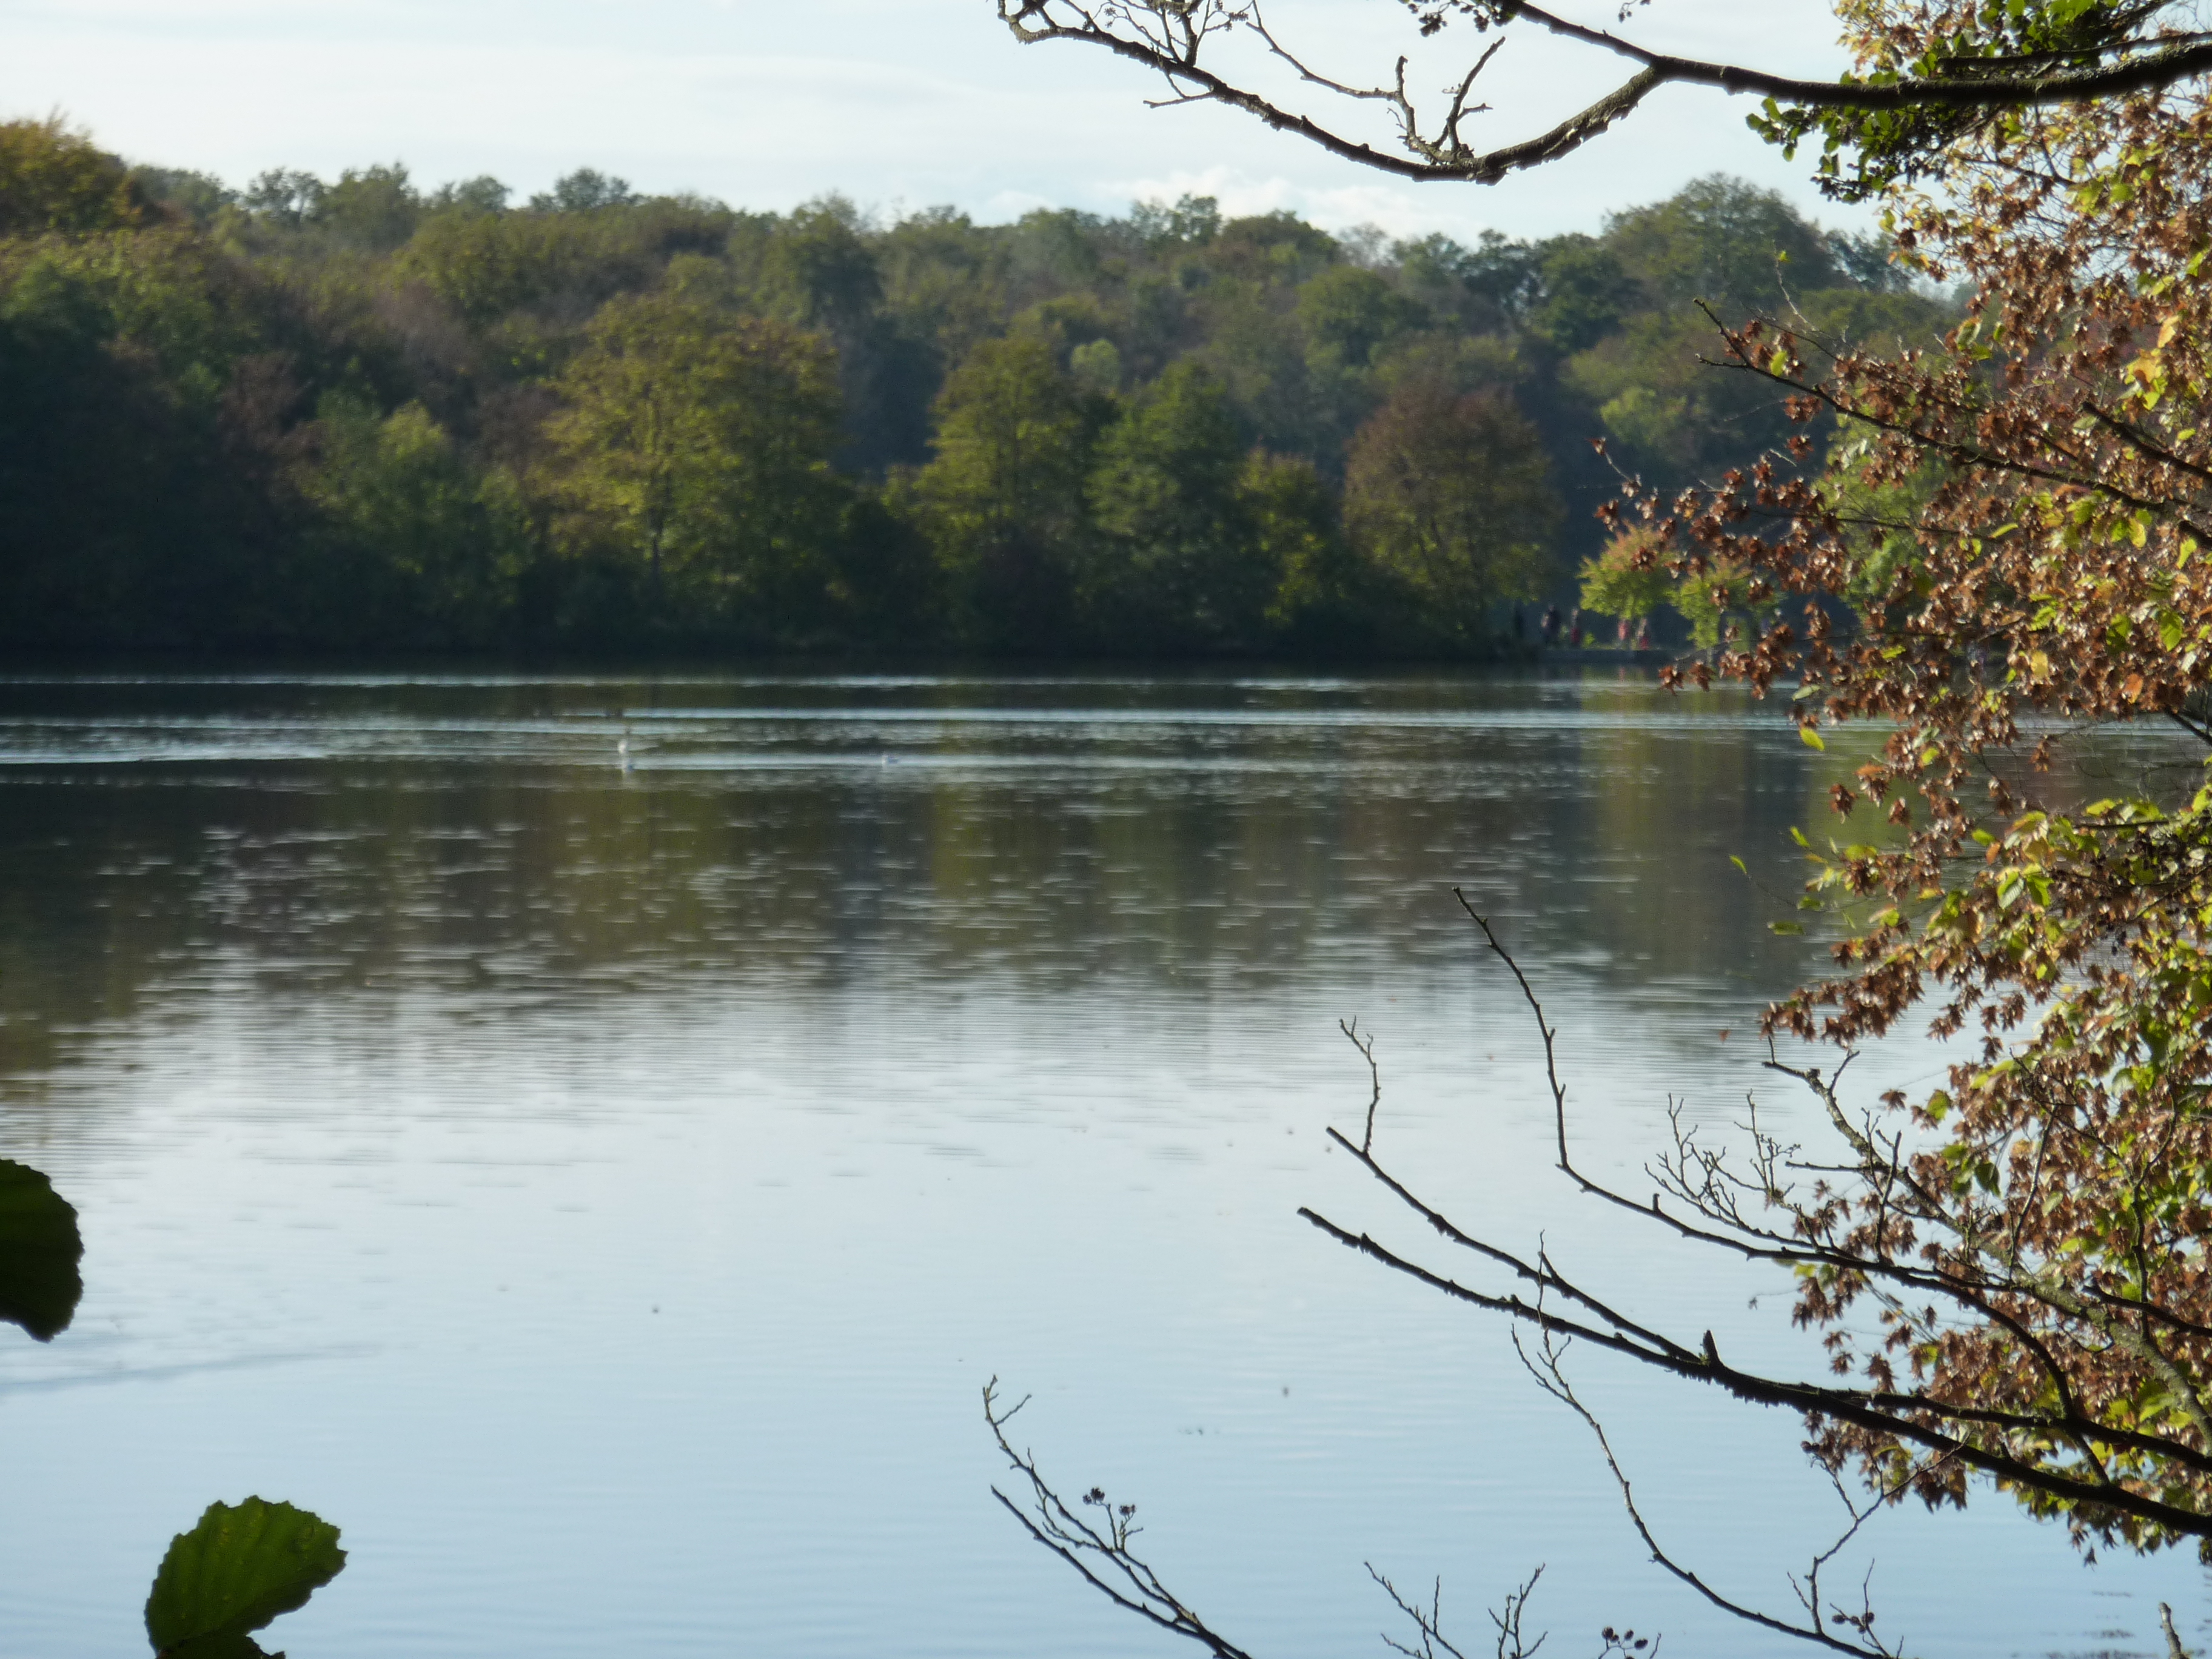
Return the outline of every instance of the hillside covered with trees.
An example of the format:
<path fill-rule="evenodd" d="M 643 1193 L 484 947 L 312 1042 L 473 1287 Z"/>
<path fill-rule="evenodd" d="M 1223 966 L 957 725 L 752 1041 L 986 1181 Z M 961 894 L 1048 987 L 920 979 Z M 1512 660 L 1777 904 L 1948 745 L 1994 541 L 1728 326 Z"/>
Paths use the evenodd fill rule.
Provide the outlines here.
<path fill-rule="evenodd" d="M 490 178 L 420 190 L 402 167 L 265 174 L 240 191 L 202 175 L 129 165 L 53 121 L 0 125 L 0 642 L 21 649 L 936 651 L 1024 656 L 1474 656 L 1492 650 L 1518 603 L 1571 593 L 1577 567 L 1602 546 L 1592 511 L 1626 468 L 1665 488 L 1714 474 L 1790 431 L 1769 385 L 1703 365 L 1717 314 L 1781 313 L 1825 336 L 1892 344 L 1934 338 L 1944 310 L 1897 275 L 1882 245 L 1824 233 L 1775 197 L 1717 177 L 1583 234 L 1536 242 L 1333 237 L 1288 214 L 1224 220 L 1209 199 L 1136 206 L 1125 219 L 1045 210 L 993 228 L 940 210 L 879 222 L 836 199 L 775 216 L 690 198 L 645 198 L 588 169 L 520 205 Z"/>

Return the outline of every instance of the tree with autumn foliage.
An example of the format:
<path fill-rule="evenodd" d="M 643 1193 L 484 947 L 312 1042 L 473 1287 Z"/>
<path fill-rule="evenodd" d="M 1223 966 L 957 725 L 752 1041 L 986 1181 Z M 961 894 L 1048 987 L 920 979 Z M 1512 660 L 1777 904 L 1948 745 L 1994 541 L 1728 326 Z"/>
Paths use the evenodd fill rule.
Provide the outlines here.
<path fill-rule="evenodd" d="M 2072 107 L 2019 112 L 1954 140 L 1941 186 L 1892 194 L 1888 209 L 1920 270 L 1972 287 L 1970 313 L 1938 352 L 1889 358 L 1832 350 L 1778 316 L 1729 331 L 1735 369 L 1784 386 L 1808 428 L 1840 414 L 1863 435 L 1826 476 L 1795 477 L 1774 458 L 1673 501 L 1639 503 L 1691 576 L 1723 561 L 1753 571 L 1791 619 L 1741 645 L 1717 669 L 1765 689 L 1789 675 L 1808 739 L 1845 720 L 1879 722 L 1881 749 L 1833 794 L 1838 814 L 1877 813 L 1890 830 L 1826 859 L 1812 890 L 1845 921 L 1835 976 L 1771 1011 L 1771 1029 L 1851 1045 L 1932 1009 L 1935 1031 L 1976 1040 L 1940 1091 L 1887 1102 L 1912 1153 L 1896 1152 L 1792 1212 L 1792 1227 L 1820 1246 L 1799 1306 L 1869 1389 L 1911 1398 L 1911 1425 L 1822 1419 L 1815 1442 L 1825 1458 L 1960 1501 L 1976 1451 L 2033 1510 L 2064 1516 L 2077 1537 L 2147 1545 L 2212 1535 L 2212 797 L 2200 763 L 2168 772 L 2164 787 L 2083 801 L 2066 764 L 2099 725 L 2163 726 L 2202 756 L 2212 676 L 2212 442 L 2198 428 L 2212 369 L 2212 307 L 2197 277 L 2212 245 L 2212 110 L 2195 86 Z M 1837 626 L 1833 601 L 1856 598 L 1855 626 Z M 1887 28 L 1865 33 L 1863 51 L 1894 49 Z M 1942 1316 L 1902 1285 L 1940 1291 Z M 1870 1340 L 1851 1322 L 1869 1309 L 1880 1332 Z"/>
<path fill-rule="evenodd" d="M 1734 1158 L 1681 1135 L 1656 1164 L 1656 1194 L 1615 1191 L 1575 1166 L 1553 1027 L 1486 918 L 1469 918 L 1519 985 L 1550 1059 L 1560 1167 L 1576 1186 L 1682 1239 L 1793 1274 L 1797 1321 L 1824 1336 L 1830 1374 L 1804 1378 L 1732 1365 L 1714 1345 L 1642 1325 L 1597 1287 L 1464 1230 L 1389 1170 L 1367 1133 L 1334 1138 L 1436 1233 L 1503 1278 L 1493 1289 L 1307 1212 L 1339 1243 L 1530 1331 L 1537 1379 L 1603 1435 L 1559 1363 L 1571 1340 L 1805 1418 L 1816 1460 L 1865 1478 L 1867 1515 L 1906 1496 L 1961 1504 L 1983 1480 L 2091 1548 L 2194 1543 L 2212 1560 L 2212 43 L 2187 8 L 2152 0 L 1840 0 L 1855 70 L 1828 84 L 1685 60 L 1503 0 L 1412 0 L 1422 29 L 1540 27 L 1643 66 L 1622 90 L 1535 142 L 1481 153 L 1459 137 L 1485 46 L 1440 125 L 1418 121 L 1401 63 L 1394 92 L 1311 72 L 1304 82 L 1377 100 L 1398 118 L 1403 155 L 1376 162 L 1414 176 L 1492 179 L 1593 140 L 1669 80 L 1765 91 L 1754 125 L 1783 145 L 1818 143 L 1823 188 L 1881 205 L 1903 271 L 1969 295 L 1958 325 L 1919 343 L 1853 338 L 1777 295 L 1755 319 L 1717 315 L 1717 370 L 1785 398 L 1794 435 L 1686 489 L 1624 485 L 1609 585 L 1623 593 L 1658 580 L 1738 611 L 1717 655 L 1669 675 L 1676 685 L 1729 678 L 1782 693 L 1811 749 L 1855 723 L 1875 728 L 1871 756 L 1832 792 L 1836 813 L 1859 830 L 1821 853 L 1803 902 L 1832 922 L 1835 973 L 1768 1010 L 1767 1034 L 1855 1047 L 1924 1018 L 1956 1056 L 1941 1088 L 1858 1098 L 1838 1066 L 1771 1062 L 1817 1103 L 1829 1145 L 1800 1150 L 1758 1124 Z M 1211 65 L 1218 39 L 1243 31 L 1304 67 L 1249 7 L 1023 5 L 1001 9 L 1024 38 L 1085 40 L 1152 64 L 1188 98 L 1230 103 L 1363 160 L 1359 147 Z M 1838 1607 L 1814 1584 L 1785 1617 L 1731 1599 L 1672 1558 L 1638 1514 L 1624 1474 L 1621 1493 L 1653 1557 L 1721 1608 L 1838 1652 L 1894 1654 L 1868 1607 Z M 2169 754 L 2131 790 L 2091 799 L 2079 763 L 2116 725 L 2170 736 Z M 1041 1485 L 1023 1522 L 1111 1593 L 1127 1547 L 1066 1518 Z M 1234 1650 L 1170 1598 L 1151 1613 L 1219 1654 Z"/>

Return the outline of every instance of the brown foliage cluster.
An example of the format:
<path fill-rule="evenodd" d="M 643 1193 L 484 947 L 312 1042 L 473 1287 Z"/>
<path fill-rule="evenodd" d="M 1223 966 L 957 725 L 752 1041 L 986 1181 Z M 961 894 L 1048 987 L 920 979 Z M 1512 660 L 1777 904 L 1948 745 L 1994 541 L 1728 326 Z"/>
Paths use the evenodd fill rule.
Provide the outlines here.
<path fill-rule="evenodd" d="M 1978 1028 L 1978 1053 L 1923 1100 L 1890 1096 L 1895 1139 L 1862 1138 L 1856 1157 L 1793 1204 L 1795 1231 L 1815 1249 L 1802 1270 L 1798 1318 L 1826 1331 L 1837 1370 L 1931 1403 L 1926 1416 L 2040 1478 L 2004 1480 L 2035 1510 L 2064 1514 L 2077 1536 L 2150 1544 L 2212 1533 L 2212 791 L 2064 809 L 2050 776 L 2054 749 L 2094 723 L 2151 720 L 2205 741 L 2212 642 L 2212 427 L 2199 425 L 2212 363 L 2212 105 L 2178 94 L 2002 116 L 1960 146 L 1942 192 L 1893 203 L 1904 254 L 1933 280 L 1964 279 L 1974 296 L 1964 323 L 1929 349 L 1875 359 L 1770 319 L 1727 331 L 1730 368 L 1779 383 L 1807 424 L 1832 414 L 1869 437 L 1825 477 L 1807 477 L 1778 456 L 1668 503 L 1630 496 L 1621 510 L 1668 532 L 1677 573 L 1749 569 L 1783 621 L 1687 675 L 1739 677 L 1761 690 L 1796 676 L 1800 726 L 1859 720 L 1887 726 L 1880 752 L 1833 793 L 1840 814 L 1866 807 L 1894 826 L 1825 860 L 1813 890 L 1856 916 L 1832 977 L 1770 1011 L 1771 1030 L 1852 1043 L 1930 1006 L 1938 1036 Z M 1816 1417 L 1814 1449 L 1939 1500 L 1964 1498 L 1960 1461 L 1914 1462 L 1895 1432 Z M 1906 555 L 1872 557 L 1874 538 Z"/>

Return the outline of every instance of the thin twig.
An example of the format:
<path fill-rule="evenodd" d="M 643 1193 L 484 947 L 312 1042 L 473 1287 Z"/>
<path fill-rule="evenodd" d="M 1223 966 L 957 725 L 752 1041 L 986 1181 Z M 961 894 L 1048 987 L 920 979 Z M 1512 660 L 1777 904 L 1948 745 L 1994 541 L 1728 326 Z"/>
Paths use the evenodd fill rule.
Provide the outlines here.
<path fill-rule="evenodd" d="M 1538 1364 L 1516 1334 L 1515 1347 L 1524 1365 L 1543 1389 L 1569 1407 L 1593 1432 L 1607 1467 L 1615 1480 L 1626 1511 L 1654 1562 L 1717 1607 L 1745 1622 L 1861 1659 L 1899 1659 L 1899 1650 L 1881 1645 L 1869 1632 L 1864 1644 L 1844 1640 L 1815 1626 L 1801 1625 L 1777 1618 L 1721 1594 L 1690 1569 L 1675 1561 L 1658 1542 L 1635 1500 L 1632 1487 L 1614 1452 L 1601 1422 L 1573 1390 L 1559 1363 L 1562 1351 L 1548 1331 L 1542 1337 L 1543 1364 Z"/>
<path fill-rule="evenodd" d="M 994 1376 L 982 1389 L 984 1413 L 993 1435 L 1011 1468 L 1030 1483 L 1026 1508 L 994 1486 L 994 1498 L 1028 1530 L 1033 1540 L 1062 1558 L 1091 1584 L 1116 1605 L 1165 1630 L 1199 1643 L 1219 1659 L 1252 1659 L 1244 1650 L 1223 1638 L 1171 1593 L 1148 1565 L 1131 1551 L 1128 1541 L 1141 1529 L 1133 1525 L 1135 1504 L 1114 1504 L 1102 1488 L 1094 1486 L 1081 1501 L 1102 1512 L 1103 1531 L 1072 1510 L 1040 1474 L 1032 1454 L 1014 1449 L 1006 1435 L 1006 1425 L 1028 1402 L 1026 1396 L 1010 1408 L 1000 1409 Z"/>
<path fill-rule="evenodd" d="M 1364 1128 L 1360 1149 L 1363 1155 L 1370 1153 L 1376 1112 L 1381 1093 L 1378 1067 L 1374 1054 L 1374 1038 L 1371 1034 L 1364 1039 L 1358 1033 L 1358 1023 L 1356 1018 L 1350 1021 L 1340 1020 L 1340 1029 L 1360 1052 L 1367 1063 L 1370 1074 L 1371 1092 L 1366 1110 Z"/>

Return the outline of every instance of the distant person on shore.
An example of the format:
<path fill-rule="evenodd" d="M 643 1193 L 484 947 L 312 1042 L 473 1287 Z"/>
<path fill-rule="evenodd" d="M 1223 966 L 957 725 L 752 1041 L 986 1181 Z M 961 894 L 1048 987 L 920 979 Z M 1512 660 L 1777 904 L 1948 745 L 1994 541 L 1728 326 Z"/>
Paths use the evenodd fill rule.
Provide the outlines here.
<path fill-rule="evenodd" d="M 1558 607 L 1553 604 L 1547 605 L 1541 617 L 1540 630 L 1543 643 L 1548 647 L 1556 647 L 1559 640 L 1562 621 Z"/>
<path fill-rule="evenodd" d="M 1571 611 L 1568 623 L 1570 648 L 1580 649 L 1584 642 L 1584 631 L 1579 605 Z"/>
<path fill-rule="evenodd" d="M 1629 647 L 1632 619 L 1625 615 L 1618 619 L 1616 626 L 1616 647 L 1623 650 Z"/>
<path fill-rule="evenodd" d="M 1638 621 L 1632 647 L 1639 652 L 1652 649 L 1652 644 L 1650 618 L 1647 615 Z"/>

